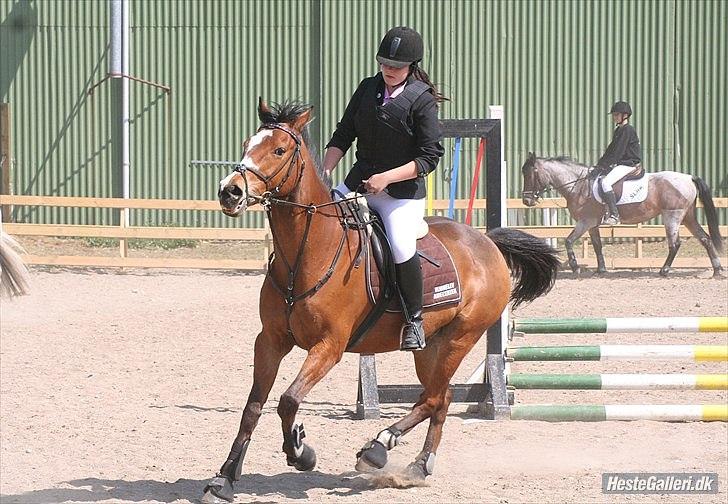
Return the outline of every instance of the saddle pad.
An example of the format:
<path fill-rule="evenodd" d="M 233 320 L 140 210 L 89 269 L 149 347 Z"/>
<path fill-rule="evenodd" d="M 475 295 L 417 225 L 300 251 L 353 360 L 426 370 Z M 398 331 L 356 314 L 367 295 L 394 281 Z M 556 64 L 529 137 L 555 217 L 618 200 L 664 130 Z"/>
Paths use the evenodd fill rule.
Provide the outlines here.
<path fill-rule="evenodd" d="M 621 205 L 635 203 L 640 203 L 646 200 L 648 194 L 649 174 L 645 174 L 644 176 L 638 179 L 621 181 L 614 186 L 615 194 L 618 198 L 617 205 Z M 594 198 L 600 203 L 604 203 L 600 193 L 599 178 L 593 182 L 592 190 Z M 621 184 L 621 196 L 619 193 L 619 184 Z"/>
<path fill-rule="evenodd" d="M 420 255 L 424 283 L 423 296 L 423 309 L 448 304 L 458 304 L 461 299 L 461 288 L 458 274 L 451 256 L 440 240 L 430 233 L 417 242 L 417 250 L 437 263 L 439 267 Z M 374 303 L 379 294 L 381 280 L 376 263 L 370 253 L 370 258 L 367 267 L 368 272 L 367 279 L 367 291 L 372 302 Z M 401 312 L 401 306 L 398 296 L 395 296 L 387 309 L 388 312 Z"/>

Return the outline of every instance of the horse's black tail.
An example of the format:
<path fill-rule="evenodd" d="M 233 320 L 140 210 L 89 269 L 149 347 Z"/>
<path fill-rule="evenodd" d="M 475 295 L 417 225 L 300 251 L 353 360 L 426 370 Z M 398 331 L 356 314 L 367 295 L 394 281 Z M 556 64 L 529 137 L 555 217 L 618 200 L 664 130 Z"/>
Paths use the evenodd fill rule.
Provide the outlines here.
<path fill-rule="evenodd" d="M 717 213 L 709 186 L 698 176 L 694 176 L 692 179 L 698 190 L 700 200 L 703 204 L 704 210 L 708 224 L 708 228 L 712 243 L 718 253 L 722 253 L 722 240 L 719 229 Z"/>
<path fill-rule="evenodd" d="M 486 234 L 496 245 L 503 255 L 514 278 L 515 282 L 511 295 L 514 309 L 523 302 L 529 302 L 549 292 L 554 284 L 560 263 L 556 250 L 543 240 L 518 230 L 506 228 L 497 228 Z"/>

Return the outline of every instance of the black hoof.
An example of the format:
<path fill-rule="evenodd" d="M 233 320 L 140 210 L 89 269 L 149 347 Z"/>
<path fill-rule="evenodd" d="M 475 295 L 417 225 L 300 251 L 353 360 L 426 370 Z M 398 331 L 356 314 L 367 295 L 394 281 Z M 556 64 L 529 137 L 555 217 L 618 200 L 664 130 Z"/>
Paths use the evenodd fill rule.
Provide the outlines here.
<path fill-rule="evenodd" d="M 595 274 L 599 276 L 602 276 L 607 274 L 607 270 L 605 269 L 597 269 Z"/>
<path fill-rule="evenodd" d="M 233 501 L 234 497 L 233 486 L 231 480 L 223 476 L 216 476 L 204 487 L 204 494 L 201 500 L 202 504 L 219 504 Z"/>
<path fill-rule="evenodd" d="M 316 465 L 317 461 L 315 451 L 310 447 L 304 443 L 303 446 L 303 450 L 300 457 L 294 458 L 289 457 L 287 460 L 287 464 L 294 467 L 297 471 L 309 471 L 313 469 Z"/>
<path fill-rule="evenodd" d="M 722 279 L 726 278 L 725 276 L 722 268 L 718 268 L 720 269 L 714 269 L 714 272 L 712 278 L 717 279 Z"/>
<path fill-rule="evenodd" d="M 357 455 L 357 459 L 356 469 L 361 472 L 367 472 L 376 469 L 382 469 L 387 463 L 388 456 L 387 451 L 383 444 L 377 441 L 372 441 L 365 445 Z"/>
<path fill-rule="evenodd" d="M 670 270 L 668 269 L 661 269 L 659 273 L 660 276 L 664 278 L 668 276 Z"/>

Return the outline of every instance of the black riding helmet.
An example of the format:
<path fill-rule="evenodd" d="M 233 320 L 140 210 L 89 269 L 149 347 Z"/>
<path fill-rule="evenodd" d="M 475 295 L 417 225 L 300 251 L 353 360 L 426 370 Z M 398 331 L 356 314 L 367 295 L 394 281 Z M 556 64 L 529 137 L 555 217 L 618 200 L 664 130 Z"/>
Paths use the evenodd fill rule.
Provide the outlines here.
<path fill-rule="evenodd" d="M 404 67 L 422 60 L 424 52 L 422 37 L 418 32 L 408 27 L 401 26 L 390 29 L 381 41 L 376 57 L 377 61 L 381 64 L 398 68 Z"/>
<path fill-rule="evenodd" d="M 633 114 L 631 106 L 627 102 L 623 101 L 618 101 L 613 104 L 609 114 L 615 113 L 619 113 L 626 114 L 630 116 Z"/>

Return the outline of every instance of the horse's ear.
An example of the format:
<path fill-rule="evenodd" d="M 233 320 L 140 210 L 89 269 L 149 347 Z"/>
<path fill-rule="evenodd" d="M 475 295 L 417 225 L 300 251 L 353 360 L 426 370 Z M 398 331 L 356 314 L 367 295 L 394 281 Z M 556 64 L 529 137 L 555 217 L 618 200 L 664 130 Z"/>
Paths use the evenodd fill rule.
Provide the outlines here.
<path fill-rule="evenodd" d="M 535 159 L 536 157 L 535 153 L 531 152 L 528 152 L 528 159 L 531 160 Z"/>
<path fill-rule="evenodd" d="M 306 110 L 296 117 L 292 124 L 293 128 L 302 133 L 306 126 L 312 119 L 313 106 L 306 109 Z"/>
<path fill-rule="evenodd" d="M 270 115 L 271 111 L 267 104 L 263 99 L 263 98 L 259 96 L 258 107 L 258 115 L 261 122 L 265 122 L 265 117 Z"/>

